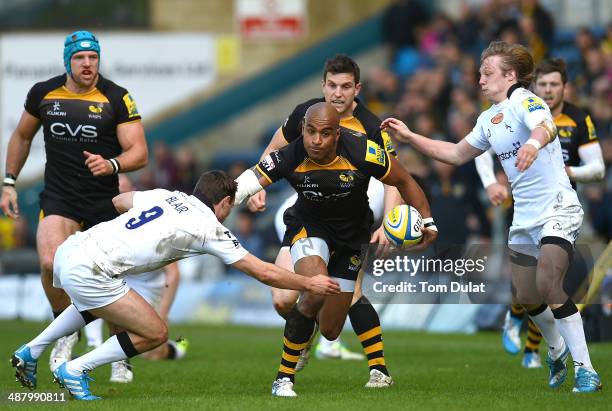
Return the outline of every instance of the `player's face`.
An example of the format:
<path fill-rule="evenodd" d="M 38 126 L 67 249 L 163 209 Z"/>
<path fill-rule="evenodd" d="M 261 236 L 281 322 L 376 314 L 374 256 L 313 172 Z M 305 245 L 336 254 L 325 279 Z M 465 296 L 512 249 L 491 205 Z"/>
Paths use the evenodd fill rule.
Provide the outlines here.
<path fill-rule="evenodd" d="M 326 164 L 335 159 L 337 143 L 339 136 L 339 127 L 327 118 L 316 116 L 306 119 L 303 129 L 303 143 L 309 158 L 320 164 Z"/>
<path fill-rule="evenodd" d="M 228 196 L 221 200 L 215 208 L 215 214 L 219 222 L 223 223 L 226 218 L 228 217 L 231 212 L 232 208 L 234 204 L 234 199 Z"/>
<path fill-rule="evenodd" d="M 71 59 L 70 63 L 71 65 L 72 77 L 77 84 L 81 87 L 88 88 L 93 86 L 97 80 L 99 65 L 99 57 L 98 53 L 91 51 L 82 51 L 74 54 Z"/>
<path fill-rule="evenodd" d="M 515 76 L 513 72 L 503 73 L 501 67 L 501 56 L 490 56 L 484 60 L 480 68 L 480 78 L 479 82 L 483 95 L 493 103 L 498 103 L 506 99 L 506 94 L 509 87 L 516 82 Z"/>
<path fill-rule="evenodd" d="M 359 93 L 361 87 L 361 83 L 355 83 L 353 74 L 345 73 L 340 73 L 334 74 L 330 73 L 326 73 L 326 77 L 322 84 L 325 101 L 333 105 L 341 116 L 348 115 L 352 115 L 353 105 L 355 98 Z"/>
<path fill-rule="evenodd" d="M 539 75 L 536 80 L 534 92 L 544 100 L 552 111 L 558 108 L 562 103 L 564 96 L 564 82 L 563 84 L 561 73 L 557 72 L 551 72 L 551 73 Z"/>

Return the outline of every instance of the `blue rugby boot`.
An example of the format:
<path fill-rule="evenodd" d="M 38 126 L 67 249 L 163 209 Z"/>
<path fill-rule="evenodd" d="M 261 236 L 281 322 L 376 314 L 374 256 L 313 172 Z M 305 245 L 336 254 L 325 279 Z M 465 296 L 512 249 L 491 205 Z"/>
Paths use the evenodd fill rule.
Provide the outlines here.
<path fill-rule="evenodd" d="M 576 373 L 575 382 L 573 390 L 574 393 L 587 393 L 599 391 L 602 389 L 602 385 L 600 379 L 598 375 L 594 370 L 583 367 L 579 367 Z"/>
<path fill-rule="evenodd" d="M 521 348 L 520 331 L 522 323 L 522 320 L 514 318 L 510 314 L 510 310 L 507 311 L 502 331 L 502 341 L 505 351 L 512 355 L 518 354 Z"/>
<path fill-rule="evenodd" d="M 546 361 L 549 368 L 549 387 L 555 389 L 560 387 L 564 382 L 567 376 L 567 368 L 566 364 L 570 353 L 569 349 L 566 344 L 565 349 L 561 355 L 554 361 L 550 356 L 550 351 L 548 354 Z"/>
<path fill-rule="evenodd" d="M 16 379 L 21 383 L 23 387 L 29 388 L 31 390 L 35 390 L 37 383 L 37 360 L 32 357 L 30 348 L 23 344 L 17 351 L 15 351 L 11 358 L 11 365 L 16 369 L 15 375 Z"/>
<path fill-rule="evenodd" d="M 522 367 L 530 369 L 533 369 L 542 368 L 542 364 L 539 353 L 537 351 L 533 352 L 525 352 L 522 361 Z"/>
<path fill-rule="evenodd" d="M 55 382 L 59 384 L 59 386 L 68 390 L 72 397 L 78 400 L 97 400 L 102 398 L 93 395 L 89 389 L 89 382 L 94 380 L 85 373 L 81 373 L 81 375 L 75 375 L 68 372 L 65 362 L 56 369 L 53 373 Z"/>

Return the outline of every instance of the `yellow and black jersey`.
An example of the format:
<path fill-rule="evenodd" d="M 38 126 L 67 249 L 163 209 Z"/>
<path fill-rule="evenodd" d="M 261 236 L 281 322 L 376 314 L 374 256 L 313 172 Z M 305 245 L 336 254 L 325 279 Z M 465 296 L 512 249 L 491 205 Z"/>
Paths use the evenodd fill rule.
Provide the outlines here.
<path fill-rule="evenodd" d="M 340 120 L 340 127 L 345 130 L 350 134 L 359 137 L 365 137 L 375 142 L 386 150 L 390 154 L 396 157 L 396 153 L 391 139 L 387 132 L 380 129 L 381 120 L 364 106 L 358 99 L 355 99 L 357 104 L 351 117 Z M 309 100 L 297 106 L 286 120 L 281 129 L 284 139 L 289 143 L 299 138 L 302 134 L 302 123 L 306 112 L 309 107 L 317 103 L 325 101 L 323 97 Z"/>
<path fill-rule="evenodd" d="M 589 115 L 579 108 L 569 102 L 564 102 L 562 112 L 553 119 L 558 131 L 558 135 L 562 148 L 564 162 L 566 166 L 579 166 L 581 161 L 578 152 L 579 147 L 589 144 L 594 143 L 598 141 L 594 125 Z"/>
<path fill-rule="evenodd" d="M 118 156 L 122 150 L 116 134 L 117 124 L 141 120 L 134 101 L 128 92 L 114 83 L 100 76 L 96 88 L 86 94 L 76 94 L 65 88 L 66 74 L 36 84 L 30 89 L 25 104 L 25 110 L 40 120 L 42 125 L 46 152 L 45 185 L 41 198 L 55 199 L 73 202 L 81 207 L 87 207 L 95 204 L 101 199 L 109 199 L 118 194 L 118 180 L 116 175 L 94 177 L 85 164 L 84 150 L 108 159 Z"/>
<path fill-rule="evenodd" d="M 300 137 L 281 149 L 270 153 L 256 166 L 259 172 L 272 183 L 285 177 L 298 194 L 296 204 L 287 210 L 284 217 L 288 232 L 305 230 L 299 236 L 315 236 L 333 239 L 336 244 L 358 249 L 363 244 L 368 242 L 373 218 L 368 202 L 367 191 L 370 178 L 382 179 L 389 173 L 391 166 L 388 153 L 377 143 L 367 139 L 363 136 L 357 137 L 342 129 L 338 143 L 335 159 L 328 164 L 319 164 L 309 158 L 303 144 L 303 137 Z M 296 221 L 288 221 L 288 215 L 295 215 Z M 323 231 L 329 235 L 316 234 L 317 231 Z M 293 244 L 297 238 L 291 238 L 289 242 Z M 295 225 L 300 224 L 301 228 Z"/>

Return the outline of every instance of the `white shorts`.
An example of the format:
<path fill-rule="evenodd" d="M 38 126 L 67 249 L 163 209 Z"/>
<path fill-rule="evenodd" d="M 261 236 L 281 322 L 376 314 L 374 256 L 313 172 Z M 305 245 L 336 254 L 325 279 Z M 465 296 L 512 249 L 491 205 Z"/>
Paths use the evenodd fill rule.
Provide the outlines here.
<path fill-rule="evenodd" d="M 54 260 L 54 267 L 53 286 L 57 288 L 63 288 L 79 311 L 83 311 L 103 307 L 116 301 L 128 293 L 129 289 L 124 280 L 120 278 L 112 278 L 101 270 L 85 253 L 81 246 L 77 235 L 72 235 L 57 249 Z"/>
<path fill-rule="evenodd" d="M 509 232 L 508 246 L 511 250 L 538 258 L 541 239 L 547 237 L 556 237 L 564 239 L 574 245 L 581 228 L 584 213 L 581 206 L 573 204 L 555 211 L 555 213 L 547 218 L 540 224 L 528 226 L 511 225 Z"/>
<path fill-rule="evenodd" d="M 384 209 L 384 184 L 375 178 L 371 178 L 369 184 L 367 193 L 370 207 L 373 212 L 373 230 L 382 224 Z M 275 215 L 274 223 L 277 236 L 281 243 L 283 240 L 286 229 L 283 219 L 284 213 L 287 209 L 293 205 L 297 199 L 297 193 L 294 193 L 281 204 Z"/>
<path fill-rule="evenodd" d="M 166 284 L 164 271 L 161 269 L 154 272 L 135 275 L 129 275 L 124 278 L 129 288 L 131 288 L 144 298 L 147 302 L 157 310 L 160 302 L 163 290 Z"/>

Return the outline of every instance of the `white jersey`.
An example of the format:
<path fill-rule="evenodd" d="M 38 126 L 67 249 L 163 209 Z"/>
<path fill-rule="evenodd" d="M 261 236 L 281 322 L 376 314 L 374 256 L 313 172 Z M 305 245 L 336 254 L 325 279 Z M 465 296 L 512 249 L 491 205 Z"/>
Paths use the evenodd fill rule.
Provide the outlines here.
<path fill-rule="evenodd" d="M 217 256 L 226 264 L 231 264 L 241 259 L 248 253 L 241 245 L 232 233 L 219 222 L 211 209 L 195 197 L 178 191 L 171 192 L 162 189 L 140 192 L 135 192 L 133 199 L 133 207 L 113 220 L 101 223 L 84 232 L 79 234 L 79 240 L 85 252 L 99 268 L 112 277 L 117 277 L 154 271 L 171 262 L 192 256 L 207 253 Z"/>
<path fill-rule="evenodd" d="M 580 204 L 566 173 L 559 138 L 555 139 L 540 150 L 536 159 L 526 171 L 520 173 L 515 165 L 518 151 L 530 137 L 532 130 L 540 123 L 545 120 L 553 122 L 552 116 L 547 105 L 533 93 L 523 88 L 518 88 L 512 92 L 510 98 L 492 106 L 480 115 L 474 128 L 466 137 L 467 142 L 477 148 L 485 151 L 492 147 L 500 161 L 511 185 L 514 202 L 514 218 L 513 225 L 522 226 L 535 226 L 541 224 L 560 207 Z"/>

